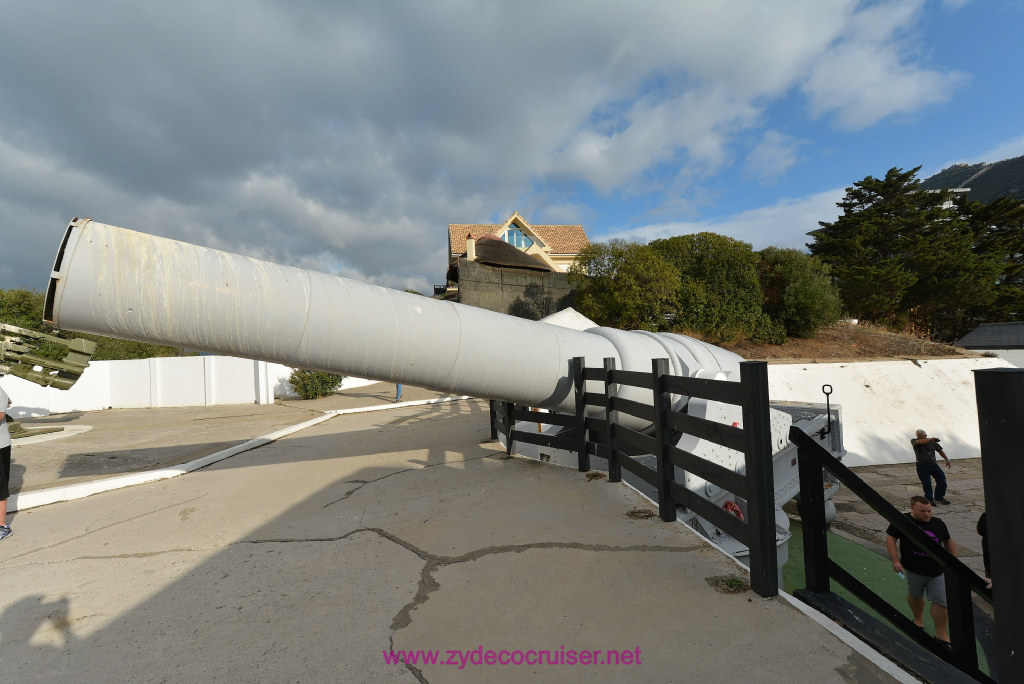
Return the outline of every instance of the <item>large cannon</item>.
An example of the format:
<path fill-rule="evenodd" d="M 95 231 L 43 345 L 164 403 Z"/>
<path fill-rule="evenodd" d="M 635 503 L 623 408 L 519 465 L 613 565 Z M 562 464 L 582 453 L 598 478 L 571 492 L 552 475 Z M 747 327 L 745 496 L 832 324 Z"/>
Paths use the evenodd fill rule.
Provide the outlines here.
<path fill-rule="evenodd" d="M 738 380 L 740 356 L 686 336 L 596 327 L 581 331 L 516 317 L 206 248 L 77 218 L 68 226 L 57 255 L 46 295 L 44 319 L 54 327 L 347 374 L 560 411 L 573 412 L 572 358 L 582 356 L 596 361 L 613 357 L 618 369 L 649 372 L 654 358 L 668 358 L 672 374 Z M 694 401 L 687 410 L 723 421 L 741 420 L 730 406 Z M 778 457 L 775 482 L 797 482 L 789 457 Z M 773 420 L 773 441 L 782 449 L 791 420 Z M 689 451 L 720 459 L 716 445 L 687 444 Z M 704 483 L 689 476 L 685 486 L 708 495 Z M 630 399 L 650 403 L 650 393 L 636 389 Z M 780 504 L 796 494 L 776 489 Z M 675 396 L 676 409 L 681 409 L 690 398 Z"/>

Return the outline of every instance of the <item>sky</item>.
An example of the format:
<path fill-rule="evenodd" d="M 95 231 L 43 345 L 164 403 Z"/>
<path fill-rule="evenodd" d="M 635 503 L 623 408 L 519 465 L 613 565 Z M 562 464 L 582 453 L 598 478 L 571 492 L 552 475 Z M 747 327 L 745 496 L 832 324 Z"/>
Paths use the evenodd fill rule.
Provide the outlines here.
<path fill-rule="evenodd" d="M 1024 89 L 1022 84 L 1024 0 L 714 0 L 626 0 L 247 1 L 147 3 L 111 0 L 0 2 L 0 288 L 44 289 L 64 228 L 76 216 L 268 260 L 428 294 L 445 279 L 448 223 L 501 223 L 516 210 L 531 224 L 582 224 L 592 241 L 654 239 L 709 230 L 764 247 L 804 247 L 818 221 L 834 221 L 845 188 L 864 177 L 919 166 L 922 179 L 956 162 L 996 161 L 1024 154 Z"/>

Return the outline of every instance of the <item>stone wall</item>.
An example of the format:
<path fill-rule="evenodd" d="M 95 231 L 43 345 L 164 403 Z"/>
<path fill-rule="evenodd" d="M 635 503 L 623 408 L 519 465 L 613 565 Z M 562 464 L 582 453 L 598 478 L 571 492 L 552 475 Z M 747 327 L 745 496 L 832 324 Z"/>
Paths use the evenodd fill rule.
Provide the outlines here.
<path fill-rule="evenodd" d="M 536 271 L 525 269 L 491 266 L 468 261 L 464 258 L 459 261 L 459 293 L 458 302 L 498 312 L 535 320 L 572 305 L 572 291 L 569 285 L 566 273 Z"/>

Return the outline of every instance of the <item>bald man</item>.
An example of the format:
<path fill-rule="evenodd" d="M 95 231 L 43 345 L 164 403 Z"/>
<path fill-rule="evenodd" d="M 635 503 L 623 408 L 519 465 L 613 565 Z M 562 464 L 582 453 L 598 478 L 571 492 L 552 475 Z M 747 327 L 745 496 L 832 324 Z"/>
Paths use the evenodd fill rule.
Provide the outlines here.
<path fill-rule="evenodd" d="M 946 477 L 937 463 L 935 454 L 938 453 L 944 460 L 947 471 L 950 467 L 950 460 L 939 445 L 939 438 L 928 437 L 926 431 L 918 429 L 911 443 L 915 452 L 917 473 L 921 482 L 925 497 L 933 504 L 951 504 L 944 497 L 947 487 Z M 934 498 L 932 481 L 933 477 L 935 481 Z"/>

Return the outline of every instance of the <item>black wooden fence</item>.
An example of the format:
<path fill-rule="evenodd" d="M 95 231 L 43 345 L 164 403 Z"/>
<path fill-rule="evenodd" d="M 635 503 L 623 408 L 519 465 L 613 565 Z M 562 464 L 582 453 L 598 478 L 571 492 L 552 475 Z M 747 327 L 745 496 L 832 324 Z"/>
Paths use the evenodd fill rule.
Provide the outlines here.
<path fill-rule="evenodd" d="M 615 370 L 614 359 L 605 359 L 602 367 L 586 367 L 583 358 L 573 359 L 575 410 L 573 415 L 535 412 L 526 407 L 503 402 L 491 402 L 491 436 L 505 435 L 508 453 L 512 453 L 516 441 L 578 453 L 579 471 L 591 470 L 590 457 L 606 458 L 609 481 L 620 481 L 622 467 L 657 489 L 659 516 L 666 521 L 676 521 L 677 506 L 685 507 L 749 547 L 750 586 L 759 596 L 777 596 L 779 583 L 777 560 L 774 491 L 769 411 L 767 368 L 766 362 L 741 362 L 739 382 L 671 376 L 667 359 L 654 359 L 651 373 Z M 672 409 L 671 395 L 682 395 L 740 406 L 743 410 L 741 427 L 702 419 Z M 676 447 L 679 434 L 689 434 L 744 453 L 745 474 L 741 474 Z M 676 482 L 676 467 L 704 479 L 746 501 L 746 517 L 740 517 L 713 504 Z M 628 400 L 615 395 L 621 385 L 651 390 L 651 403 Z M 514 429 L 517 420 L 563 427 L 557 435 Z M 619 414 L 637 417 L 652 424 L 654 431 L 644 434 L 619 423 Z M 636 456 L 649 454 L 655 456 L 656 469 L 641 463 Z M 587 382 L 598 383 L 603 391 L 587 392 Z"/>

